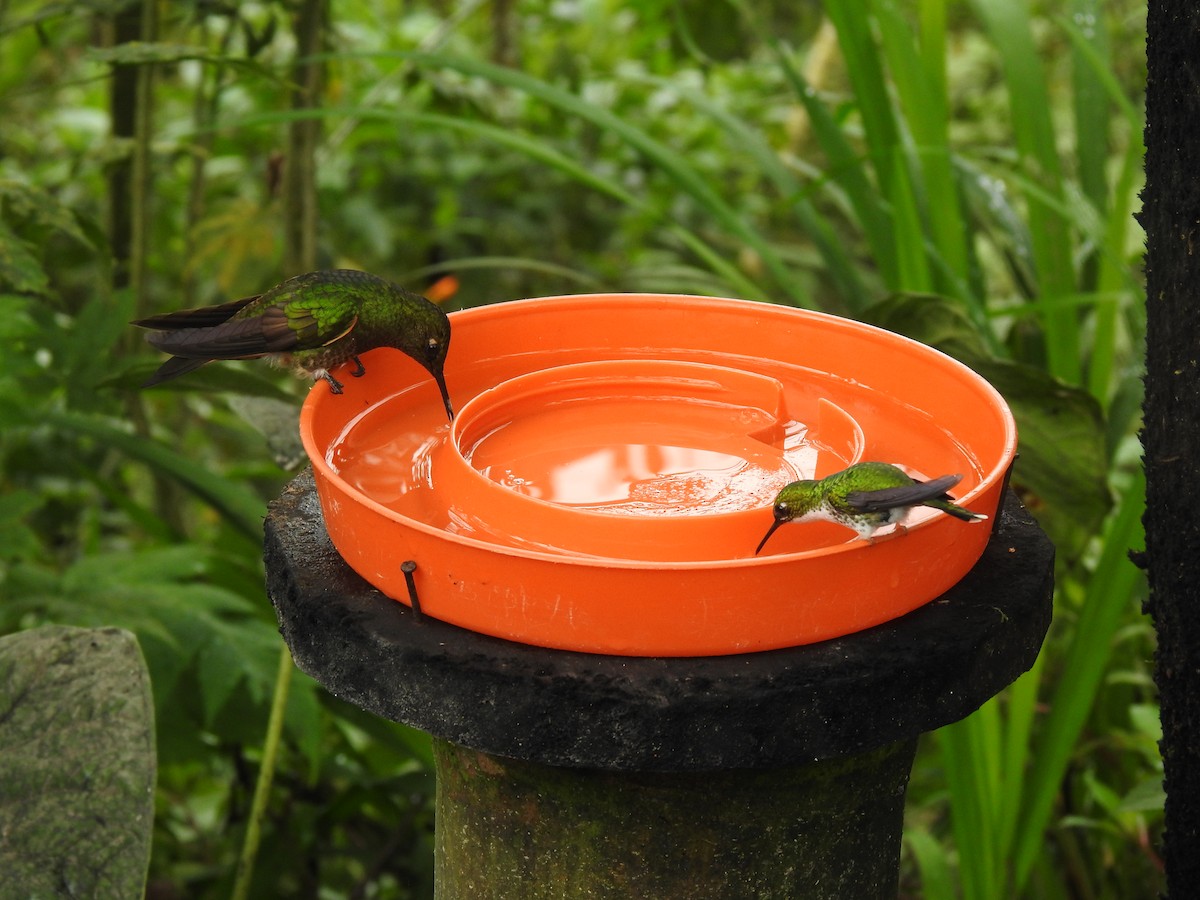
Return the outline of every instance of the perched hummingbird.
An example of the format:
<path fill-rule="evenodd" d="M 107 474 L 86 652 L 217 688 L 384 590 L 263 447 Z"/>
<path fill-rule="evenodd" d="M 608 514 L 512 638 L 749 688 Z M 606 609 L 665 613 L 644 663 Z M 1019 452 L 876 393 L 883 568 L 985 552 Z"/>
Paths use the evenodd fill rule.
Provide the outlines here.
<path fill-rule="evenodd" d="M 790 483 L 780 490 L 773 507 L 774 521 L 755 551 L 756 556 L 777 528 L 785 523 L 824 520 L 847 526 L 869 541 L 876 530 L 888 524 L 901 524 L 914 506 L 929 506 L 967 522 L 978 522 L 988 517 L 955 505 L 946 491 L 961 481 L 962 475 L 947 475 L 925 482 L 916 481 L 894 465 L 878 462 L 859 462 L 819 480 L 803 480 Z"/>
<path fill-rule="evenodd" d="M 183 310 L 138 320 L 134 325 L 155 330 L 146 337 L 153 346 L 172 355 L 143 386 L 149 387 L 198 368 L 211 360 L 267 357 L 274 362 L 328 381 L 333 394 L 342 394 L 342 385 L 328 371 L 346 361 L 354 361 L 353 377 L 366 373 L 358 354 L 380 347 L 396 347 L 421 364 L 435 378 L 449 418 L 454 414 L 442 372 L 450 339 L 450 324 L 447 315 L 429 300 L 366 272 L 342 269 L 313 272 L 293 277 L 262 294 L 210 307 Z"/>

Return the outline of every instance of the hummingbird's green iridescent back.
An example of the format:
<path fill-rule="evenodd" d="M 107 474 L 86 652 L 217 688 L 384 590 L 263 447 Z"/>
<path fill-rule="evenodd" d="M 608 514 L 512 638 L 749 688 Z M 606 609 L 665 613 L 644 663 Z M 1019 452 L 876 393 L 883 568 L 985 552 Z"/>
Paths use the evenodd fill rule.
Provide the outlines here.
<path fill-rule="evenodd" d="M 247 303 L 233 318 L 239 320 L 261 320 L 267 352 L 289 352 L 298 363 L 320 357 L 334 365 L 379 346 L 394 346 L 422 362 L 427 358 L 428 336 L 435 336 L 443 359 L 450 339 L 447 316 L 428 300 L 368 273 L 352 270 L 335 270 L 310 273 L 294 277 Z"/>
<path fill-rule="evenodd" d="M 355 377 L 366 372 L 358 355 L 379 347 L 396 347 L 425 367 L 438 383 L 449 416 L 453 416 L 442 372 L 451 337 L 448 316 L 429 300 L 369 273 L 353 270 L 328 270 L 296 276 L 259 295 L 220 305 L 176 312 L 140 320 L 133 324 L 157 330 L 146 337 L 152 345 L 173 355 L 144 386 L 150 386 L 182 374 L 212 360 L 266 357 L 328 381 L 335 394 L 343 388 L 327 371 L 350 360 L 356 364 Z"/>
<path fill-rule="evenodd" d="M 821 480 L 803 480 L 791 483 L 780 490 L 773 507 L 774 522 L 758 546 L 757 554 L 779 526 L 786 523 L 820 520 L 832 521 L 850 528 L 869 540 L 877 529 L 889 524 L 901 524 L 912 508 L 919 505 L 935 508 L 963 521 L 977 521 L 987 518 L 956 505 L 946 491 L 961 481 L 962 475 L 946 475 L 927 482 L 916 481 L 895 465 L 868 461 L 854 464 Z"/>
<path fill-rule="evenodd" d="M 862 509 L 860 505 L 850 501 L 852 495 L 915 485 L 914 480 L 896 466 L 879 462 L 862 462 L 830 475 L 823 479 L 822 490 L 825 500 L 836 519 L 843 524 L 848 524 L 863 515 L 870 515 L 872 520 L 878 520 L 880 526 L 890 522 L 889 515 L 896 506 L 874 509 L 869 512 Z M 936 487 L 930 496 L 936 496 L 944 491 L 945 487 Z"/>

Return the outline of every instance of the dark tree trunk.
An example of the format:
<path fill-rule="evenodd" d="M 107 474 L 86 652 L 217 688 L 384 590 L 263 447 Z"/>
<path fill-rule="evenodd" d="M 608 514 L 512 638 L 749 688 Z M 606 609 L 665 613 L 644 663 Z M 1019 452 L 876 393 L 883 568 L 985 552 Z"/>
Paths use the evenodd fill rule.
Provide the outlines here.
<path fill-rule="evenodd" d="M 129 286 L 133 227 L 132 196 L 133 154 L 125 154 L 108 166 L 107 173 L 109 201 L 108 218 L 108 234 L 113 260 L 113 287 L 118 290 Z M 109 107 L 113 141 L 132 143 L 135 138 L 136 124 L 138 67 L 130 64 L 113 65 L 109 94 Z M 141 5 L 128 5 L 117 13 L 111 22 L 111 45 L 117 46 L 138 40 L 141 35 Z"/>
<path fill-rule="evenodd" d="M 1160 693 L 1163 730 L 1162 750 L 1167 794 L 1163 854 L 1170 897 L 1192 896 L 1200 882 L 1200 687 L 1200 327 L 1200 99 L 1200 6 L 1193 0 L 1150 0 L 1148 11 L 1147 159 L 1142 221 L 1147 235 L 1147 365 L 1143 439 L 1147 480 L 1146 559 L 1150 588 L 1148 607 L 1159 635 L 1155 679 Z"/>
<path fill-rule="evenodd" d="M 289 128 L 288 148 L 284 173 L 284 267 L 286 278 L 315 269 L 318 261 L 317 239 L 318 225 L 316 178 L 316 153 L 321 131 L 320 118 L 298 118 Z M 292 102 L 293 110 L 303 110 L 318 106 L 324 78 L 324 63 L 309 58 L 324 50 L 325 29 L 329 13 L 325 0 L 302 0 L 294 20 L 297 62 L 293 70 L 294 88 Z"/>

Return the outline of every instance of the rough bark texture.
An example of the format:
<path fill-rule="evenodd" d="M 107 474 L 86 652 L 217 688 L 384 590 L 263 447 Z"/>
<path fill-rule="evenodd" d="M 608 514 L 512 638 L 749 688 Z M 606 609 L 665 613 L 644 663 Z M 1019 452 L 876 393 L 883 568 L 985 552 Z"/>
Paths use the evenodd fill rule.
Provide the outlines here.
<path fill-rule="evenodd" d="M 113 262 L 113 289 L 129 287 L 133 225 L 132 199 L 133 157 L 130 153 L 121 155 L 107 166 L 109 204 L 107 230 Z M 113 66 L 109 87 L 109 109 L 111 133 L 114 143 L 134 142 L 136 128 L 138 67 L 130 64 L 118 64 Z M 141 33 L 141 5 L 127 4 L 112 19 L 112 45 L 117 46 L 138 40 Z"/>
<path fill-rule="evenodd" d="M 1192 897 L 1200 884 L 1200 726 L 1200 522 L 1200 327 L 1200 80 L 1200 6 L 1193 0 L 1150 0 L 1148 14 L 1147 160 L 1142 220 L 1147 236 L 1147 362 L 1144 439 L 1147 485 L 1146 558 L 1150 589 L 1149 611 L 1159 632 L 1155 676 L 1161 699 L 1166 797 L 1164 856 L 1169 896 Z"/>
<path fill-rule="evenodd" d="M 318 216 L 316 182 L 316 150 L 321 131 L 321 120 L 316 117 L 299 119 L 290 125 L 287 156 L 284 173 L 284 269 L 287 277 L 316 269 L 318 264 L 317 233 Z M 328 18 L 325 0 L 302 0 L 295 15 L 296 61 L 292 75 L 295 86 L 291 105 L 296 112 L 318 106 L 324 78 L 324 64 L 308 58 L 323 51 L 325 28 Z"/>

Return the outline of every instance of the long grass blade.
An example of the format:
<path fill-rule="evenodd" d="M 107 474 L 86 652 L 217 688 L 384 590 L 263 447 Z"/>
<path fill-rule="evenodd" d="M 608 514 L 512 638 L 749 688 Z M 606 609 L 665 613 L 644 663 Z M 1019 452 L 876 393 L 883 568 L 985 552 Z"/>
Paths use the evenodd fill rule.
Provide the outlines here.
<path fill-rule="evenodd" d="M 999 820 L 997 826 L 997 840 L 998 854 L 1001 861 L 1010 859 L 1022 807 L 1023 789 L 1030 763 L 1031 743 L 1044 664 L 1049 654 L 1044 652 L 1039 654 L 1033 666 L 1006 690 L 1003 696 L 1006 701 L 1006 709 L 1003 746 L 1001 760 L 1001 790 L 999 798 Z"/>
<path fill-rule="evenodd" d="M 910 170 L 906 163 L 906 157 L 901 147 L 893 147 L 893 172 L 890 197 L 896 231 L 896 246 L 898 266 L 898 290 L 905 293 L 928 294 L 935 292 L 926 255 L 923 226 Z"/>
<path fill-rule="evenodd" d="M 247 116 L 237 122 L 239 126 L 275 124 L 309 116 L 332 119 L 347 115 L 359 120 L 383 120 L 457 131 L 510 148 L 542 163 L 593 189 L 633 208 L 661 218 L 661 213 L 643 199 L 631 193 L 617 182 L 592 171 L 558 150 L 550 143 L 513 130 L 474 120 L 398 108 L 394 109 L 348 107 L 282 111 Z M 769 294 L 695 232 L 672 221 L 664 229 L 732 286 L 739 296 L 746 299 L 769 300 Z"/>
<path fill-rule="evenodd" d="M 868 0 L 826 0 L 824 6 L 827 15 L 835 27 L 849 77 L 854 90 L 856 104 L 862 123 L 870 158 L 873 162 L 880 189 L 885 196 L 892 196 L 892 179 L 895 173 L 892 164 L 894 149 L 899 142 L 897 125 L 888 86 L 881 63 L 881 58 L 872 36 Z"/>
<path fill-rule="evenodd" d="M 794 60 L 791 52 L 762 21 L 753 5 L 742 0 L 730 0 L 735 3 L 760 40 L 772 50 L 784 76 L 805 111 L 817 142 L 828 161 L 827 172 L 849 199 L 856 220 L 864 235 L 872 261 L 879 269 L 885 285 L 894 285 L 896 278 L 896 258 L 890 210 L 882 198 L 878 186 L 872 182 L 862 154 L 849 140 L 845 131 L 827 105 L 808 82 Z"/>
<path fill-rule="evenodd" d="M 920 190 L 912 192 L 921 198 L 923 215 L 927 220 L 930 241 L 943 266 L 953 273 L 953 279 L 933 286 L 933 290 L 978 305 L 980 299 L 958 293 L 969 280 L 967 235 L 962 215 L 962 202 L 954 175 L 949 144 L 948 100 L 945 95 L 944 56 L 945 11 L 940 2 L 922 3 L 920 26 L 925 39 L 936 43 L 933 47 L 917 46 L 911 25 L 892 0 L 874 0 L 873 4 L 890 74 L 895 85 L 898 102 L 913 145 L 912 153 L 921 182 Z"/>
<path fill-rule="evenodd" d="M 232 900 L 245 900 L 249 897 L 261 838 L 262 826 L 267 814 L 267 808 L 279 753 L 292 675 L 295 667 L 289 649 L 285 643 L 281 648 L 273 696 L 262 753 L 261 767 L 256 784 L 244 839 L 237 865 Z"/>
<path fill-rule="evenodd" d="M 762 176 L 772 183 L 787 203 L 800 228 L 809 235 L 820 254 L 826 270 L 836 285 L 848 308 L 857 312 L 867 303 L 868 295 L 857 262 L 852 259 L 828 222 L 821 216 L 807 196 L 809 190 L 783 162 L 775 151 L 750 124 L 713 101 L 701 92 L 670 84 L 694 108 L 702 111 L 725 130 L 736 143 L 739 151 L 747 154 L 754 162 Z M 651 83 L 665 87 L 668 83 L 661 79 L 646 79 Z"/>
<path fill-rule="evenodd" d="M 951 869 L 946 849 L 936 837 L 922 829 L 906 829 L 904 839 L 916 863 L 921 879 L 921 897 L 925 900 L 956 900 L 957 896 L 951 874 Z"/>
<path fill-rule="evenodd" d="M 1063 664 L 1062 674 L 1051 701 L 1051 711 L 1031 759 L 1033 764 L 1025 786 L 1023 810 L 1014 851 L 1016 889 L 1023 887 L 1039 854 L 1061 781 L 1077 740 L 1093 704 L 1110 657 L 1112 638 L 1139 591 L 1142 575 L 1126 555 L 1131 548 L 1139 547 L 1143 542 L 1141 519 L 1145 506 L 1145 475 L 1139 468 L 1126 488 L 1103 534 L 1101 556 L 1087 586 L 1083 606 Z"/>
<path fill-rule="evenodd" d="M 1112 72 L 1106 28 L 1098 27 L 1100 20 L 1100 0 L 1071 0 L 1071 16 L 1073 24 L 1071 74 L 1077 176 L 1084 194 L 1096 210 L 1103 214 L 1108 206 L 1107 176 L 1106 172 L 1110 151 L 1110 119 L 1111 103 L 1103 83 L 1095 77 L 1093 58 L 1100 57 L 1104 71 Z M 1093 286 L 1085 281 L 1083 287 Z"/>
<path fill-rule="evenodd" d="M 1085 84 L 1088 96 L 1086 111 L 1076 104 L 1076 118 L 1098 114 L 1103 120 L 1105 146 L 1107 147 L 1108 105 L 1116 109 L 1124 123 L 1127 146 L 1121 160 L 1121 166 L 1111 192 L 1104 193 L 1101 186 L 1088 184 L 1104 177 L 1104 171 L 1087 175 L 1084 170 L 1097 167 L 1095 160 L 1079 160 L 1084 190 L 1102 215 L 1104 231 L 1098 249 L 1098 262 L 1095 283 L 1098 294 L 1119 291 L 1142 292 L 1136 275 L 1125 260 L 1130 228 L 1136 226 L 1132 215 L 1145 152 L 1142 134 L 1142 114 L 1124 93 L 1113 72 L 1104 29 L 1096 27 L 1098 13 L 1092 0 L 1078 0 L 1076 14 L 1070 19 L 1056 20 L 1073 44 L 1073 79 Z M 1096 308 L 1088 370 L 1088 388 L 1106 409 L 1116 388 L 1115 377 L 1120 309 L 1115 303 Z M 1106 154 L 1100 162 L 1102 167 L 1108 163 Z"/>
<path fill-rule="evenodd" d="M 812 306 L 801 279 L 795 277 L 762 234 L 747 221 L 743 215 L 717 193 L 711 184 L 679 153 L 653 137 L 645 130 L 605 108 L 529 74 L 476 59 L 441 53 L 416 53 L 399 52 L 391 54 L 410 59 L 419 67 L 449 69 L 465 75 L 478 77 L 522 92 L 568 114 L 588 122 L 616 136 L 648 158 L 708 215 L 715 224 L 753 250 L 790 301 L 801 306 Z"/>
<path fill-rule="evenodd" d="M 990 789 L 986 780 L 988 767 L 978 747 L 973 721 L 977 713 L 966 720 L 941 729 L 935 734 L 950 796 L 951 824 L 958 855 L 959 879 L 964 900 L 981 900 L 988 897 L 990 885 L 994 884 L 993 869 L 993 819 L 989 816 L 988 800 Z"/>
<path fill-rule="evenodd" d="M 1057 299 L 1076 290 L 1072 237 L 1062 213 L 1064 177 L 1056 146 L 1049 94 L 1041 59 L 1033 40 L 1028 0 L 972 0 L 984 22 L 1003 63 L 1011 111 L 1012 128 L 1027 182 L 1039 185 L 1040 192 L 1026 191 L 1031 245 L 1038 276 L 1037 294 L 1046 340 L 1047 363 L 1051 373 L 1075 385 L 1081 382 L 1081 368 L 1078 320 L 1074 311 L 1059 304 Z"/>

